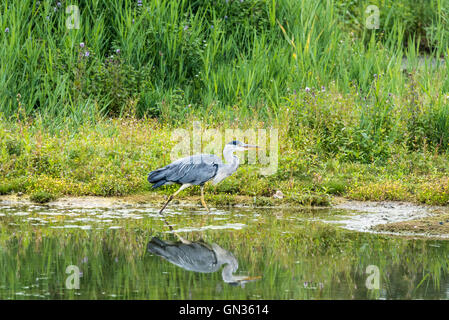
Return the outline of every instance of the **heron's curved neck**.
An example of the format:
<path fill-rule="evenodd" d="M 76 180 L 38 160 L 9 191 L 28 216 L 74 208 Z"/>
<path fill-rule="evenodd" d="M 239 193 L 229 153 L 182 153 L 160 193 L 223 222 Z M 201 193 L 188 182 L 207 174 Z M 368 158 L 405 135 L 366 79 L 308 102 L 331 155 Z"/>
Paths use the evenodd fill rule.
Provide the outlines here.
<path fill-rule="evenodd" d="M 229 283 L 235 282 L 236 280 L 235 276 L 232 274 L 237 271 L 238 267 L 238 263 L 236 259 L 234 258 L 235 259 L 230 259 L 225 262 L 227 262 L 222 271 L 222 278 L 224 282 Z"/>
<path fill-rule="evenodd" d="M 239 160 L 238 158 L 234 153 L 235 150 L 233 148 L 229 148 L 226 146 L 223 151 L 223 155 L 226 162 L 227 167 L 228 166 L 235 171 L 238 168 L 239 164 Z"/>
<path fill-rule="evenodd" d="M 217 266 L 225 265 L 222 271 L 222 277 L 224 282 L 230 283 L 235 282 L 235 276 L 232 274 L 237 271 L 238 267 L 238 262 L 234 255 L 228 251 L 215 244 L 212 244 L 212 247 L 216 255 L 217 261 Z"/>

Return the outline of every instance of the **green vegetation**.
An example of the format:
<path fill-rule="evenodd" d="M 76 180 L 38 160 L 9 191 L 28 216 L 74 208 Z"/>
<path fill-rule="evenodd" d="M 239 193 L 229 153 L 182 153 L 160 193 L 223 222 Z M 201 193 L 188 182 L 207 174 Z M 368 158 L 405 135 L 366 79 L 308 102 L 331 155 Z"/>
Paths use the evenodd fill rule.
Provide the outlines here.
<path fill-rule="evenodd" d="M 177 141 L 170 139 L 172 131 L 171 126 L 162 126 L 153 120 L 115 119 L 99 121 L 94 125 L 82 125 L 74 134 L 70 128 L 52 133 L 35 122 L 15 124 L 0 120 L 0 175 L 2 179 L 0 190 L 2 194 L 20 192 L 31 195 L 42 192 L 55 196 L 74 195 L 120 196 L 149 192 L 150 186 L 146 180 L 147 173 L 170 162 L 170 154 Z M 447 155 L 428 150 L 410 152 L 407 146 L 402 144 L 389 144 L 387 150 L 390 155 L 382 161 L 374 157 L 374 162 L 348 161 L 344 151 L 329 154 L 318 145 L 320 131 L 306 126 L 295 127 L 303 136 L 291 136 L 289 127 L 279 129 L 279 165 L 276 174 L 265 176 L 260 174 L 258 165 L 243 164 L 235 174 L 216 186 L 206 185 L 207 198 L 213 205 L 224 206 L 243 204 L 261 206 L 284 205 L 329 205 L 329 194 L 364 200 L 407 200 L 433 204 L 446 204 L 449 200 L 447 173 L 449 169 Z M 20 155 L 8 152 L 8 144 L 22 145 Z M 174 192 L 176 185 L 158 189 L 157 194 L 168 194 Z M 199 188 L 192 188 L 182 192 L 196 198 L 199 194 Z M 276 199 L 272 197 L 279 189 L 284 195 L 284 199 Z M 236 198 L 237 194 L 244 198 Z"/>
<path fill-rule="evenodd" d="M 170 140 L 172 129 L 189 128 L 193 120 L 200 120 L 209 128 L 279 128 L 279 167 L 275 175 L 262 177 L 255 166 L 244 166 L 234 175 L 216 188 L 208 187 L 209 199 L 219 205 L 236 204 L 227 194 L 241 194 L 257 205 L 291 204 L 327 205 L 331 195 L 374 200 L 408 200 L 434 204 L 447 204 L 449 200 L 447 182 L 449 142 L 449 111 L 448 44 L 449 0 L 411 1 L 343 1 L 249 0 L 241 1 L 183 0 L 133 1 L 121 0 L 80 2 L 80 29 L 66 29 L 66 2 L 26 0 L 0 3 L 0 194 L 22 192 L 30 195 L 44 192 L 53 197 L 64 195 L 90 195 L 113 196 L 140 193 L 150 190 L 145 178 L 149 171 L 168 163 L 174 142 Z M 365 22 L 371 14 L 365 9 L 374 3 L 380 10 L 380 29 L 367 29 Z M 278 189 L 284 193 L 284 199 L 271 198 Z M 159 193 L 173 192 L 172 186 Z"/>
<path fill-rule="evenodd" d="M 37 203 L 46 203 L 56 199 L 54 198 L 56 198 L 54 194 L 44 191 L 38 191 L 30 195 L 30 200 Z"/>
<path fill-rule="evenodd" d="M 76 123 L 90 119 L 97 114 L 161 117 L 164 121 L 182 121 L 190 115 L 228 119 L 254 117 L 264 121 L 278 120 L 280 107 L 296 92 L 302 95 L 305 87 L 319 89 L 333 85 L 339 93 L 360 94 L 359 105 L 365 96 L 372 115 L 381 116 L 393 107 L 389 94 L 411 99 L 416 91 L 408 90 L 410 86 L 419 91 L 439 117 L 439 123 L 444 125 L 445 113 L 443 93 L 449 91 L 445 68 L 447 61 L 435 68 L 432 59 L 446 57 L 449 35 L 446 27 L 449 17 L 449 4 L 447 0 L 432 0 L 425 3 L 419 0 L 383 1 L 348 0 L 322 1 L 271 0 L 219 1 L 212 0 L 152 1 L 132 1 L 124 0 L 79 2 L 80 29 L 67 29 L 66 22 L 70 15 L 65 13 L 66 2 L 25 0 L 18 2 L 3 2 L 0 6 L 1 48 L 0 109 L 7 117 L 16 114 L 19 105 L 25 115 L 36 115 L 56 127 L 65 123 L 67 117 Z M 380 13 L 380 29 L 368 29 L 365 22 L 371 14 L 364 12 L 369 5 L 377 5 Z M 407 107 L 426 113 L 418 98 Z M 420 68 L 420 54 L 423 50 L 429 54 Z M 370 118 L 367 125 L 381 126 Z M 416 115 L 420 122 L 427 122 Z"/>

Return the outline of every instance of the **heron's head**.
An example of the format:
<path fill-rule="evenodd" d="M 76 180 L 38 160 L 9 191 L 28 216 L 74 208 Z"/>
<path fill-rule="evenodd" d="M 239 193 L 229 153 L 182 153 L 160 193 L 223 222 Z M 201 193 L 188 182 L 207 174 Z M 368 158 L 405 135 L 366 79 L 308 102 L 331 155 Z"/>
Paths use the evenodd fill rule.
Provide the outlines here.
<path fill-rule="evenodd" d="M 256 145 L 252 145 L 243 143 L 237 140 L 234 140 L 226 145 L 226 147 L 230 148 L 235 151 L 243 151 L 253 149 L 259 149 L 260 147 Z"/>

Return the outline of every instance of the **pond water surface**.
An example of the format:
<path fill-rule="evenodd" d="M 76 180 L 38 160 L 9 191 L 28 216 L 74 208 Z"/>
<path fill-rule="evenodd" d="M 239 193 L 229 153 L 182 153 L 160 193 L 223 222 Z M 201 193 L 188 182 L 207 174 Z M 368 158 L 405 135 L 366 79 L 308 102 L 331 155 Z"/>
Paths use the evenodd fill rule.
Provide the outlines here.
<path fill-rule="evenodd" d="M 342 209 L 310 210 L 249 209 L 214 210 L 208 215 L 204 210 L 179 208 L 174 205 L 165 211 L 166 221 L 174 230 L 170 231 L 157 209 L 145 206 L 120 206 L 112 208 L 78 208 L 59 206 L 23 206 L 2 204 L 0 210 L 0 299 L 449 299 L 449 241 L 416 239 L 347 230 L 325 220 L 333 220 L 348 213 Z M 221 270 L 233 264 L 232 279 Z M 181 244 L 180 237 L 186 242 Z"/>

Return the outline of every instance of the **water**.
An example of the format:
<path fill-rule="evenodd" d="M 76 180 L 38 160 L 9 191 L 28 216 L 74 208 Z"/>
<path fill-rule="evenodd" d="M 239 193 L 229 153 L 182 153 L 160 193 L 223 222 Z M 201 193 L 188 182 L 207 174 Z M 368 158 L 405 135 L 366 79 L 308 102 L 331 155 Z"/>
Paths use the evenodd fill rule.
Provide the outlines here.
<path fill-rule="evenodd" d="M 358 232 L 344 229 L 326 221 L 335 219 L 347 213 L 343 210 L 297 210 L 249 209 L 215 210 L 208 216 L 203 210 L 179 209 L 174 205 L 166 211 L 167 221 L 178 235 L 197 246 L 220 248 L 236 259 L 239 269 L 233 274 L 241 279 L 251 277 L 252 281 L 235 281 L 231 283 L 222 277 L 223 266 L 212 272 L 189 271 L 156 254 L 147 251 L 147 244 L 154 237 L 162 241 L 178 242 L 179 238 L 169 230 L 155 208 L 145 206 L 104 208 L 75 208 L 59 206 L 10 206 L 2 205 L 0 212 L 0 299 L 449 299 L 449 278 L 448 274 L 449 242 L 442 240 L 410 239 L 401 237 Z M 379 281 L 377 290 L 375 281 L 377 273 Z M 78 269 L 80 273 L 78 290 L 77 279 Z"/>

